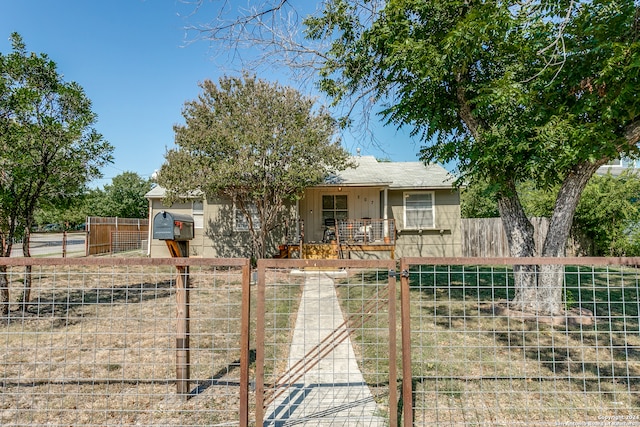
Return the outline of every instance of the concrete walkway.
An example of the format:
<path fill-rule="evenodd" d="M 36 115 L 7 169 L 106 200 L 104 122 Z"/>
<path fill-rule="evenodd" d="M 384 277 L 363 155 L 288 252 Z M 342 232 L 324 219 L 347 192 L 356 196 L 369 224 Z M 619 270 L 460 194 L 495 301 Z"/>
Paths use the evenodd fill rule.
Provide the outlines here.
<path fill-rule="evenodd" d="M 344 318 L 335 291 L 334 282 L 330 274 L 321 272 L 307 272 L 291 345 L 288 364 L 290 369 L 299 370 L 305 373 L 280 395 L 266 409 L 264 426 L 362 426 L 375 427 L 387 425 L 385 418 L 377 415 L 377 406 L 357 364 L 357 360 L 349 337 L 343 324 Z M 319 360 L 312 356 L 319 345 L 327 350 L 328 354 Z M 324 339 L 332 334 L 341 338 L 323 343 Z M 339 341 L 334 348 L 333 342 Z"/>

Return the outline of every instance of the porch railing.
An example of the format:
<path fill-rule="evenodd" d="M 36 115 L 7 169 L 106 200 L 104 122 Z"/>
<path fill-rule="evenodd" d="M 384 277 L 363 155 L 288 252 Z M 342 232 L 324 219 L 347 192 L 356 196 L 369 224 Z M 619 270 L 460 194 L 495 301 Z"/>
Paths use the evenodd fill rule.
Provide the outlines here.
<path fill-rule="evenodd" d="M 340 243 L 367 244 L 376 245 L 395 244 L 395 221 L 392 219 L 348 219 L 344 220 L 339 220 L 337 226 L 337 236 Z"/>

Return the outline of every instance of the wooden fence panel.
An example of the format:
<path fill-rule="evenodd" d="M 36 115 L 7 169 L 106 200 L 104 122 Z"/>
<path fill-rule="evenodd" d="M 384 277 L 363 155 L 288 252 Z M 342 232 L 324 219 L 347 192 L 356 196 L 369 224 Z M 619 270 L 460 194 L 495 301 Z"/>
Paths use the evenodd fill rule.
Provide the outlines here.
<path fill-rule="evenodd" d="M 509 257 L 507 238 L 500 218 L 466 218 L 461 220 L 462 226 L 462 257 Z M 536 250 L 539 252 L 546 236 L 549 225 L 549 218 L 536 217 L 530 219 L 534 227 Z M 573 245 L 568 244 L 568 252 L 571 252 Z"/>
<path fill-rule="evenodd" d="M 111 238 L 113 232 L 129 231 L 144 232 L 148 232 L 149 228 L 149 221 L 145 218 L 128 218 L 106 217 L 88 217 L 86 222 L 88 234 L 87 243 L 87 248 L 86 252 L 87 256 L 91 255 L 102 254 L 111 252 Z"/>

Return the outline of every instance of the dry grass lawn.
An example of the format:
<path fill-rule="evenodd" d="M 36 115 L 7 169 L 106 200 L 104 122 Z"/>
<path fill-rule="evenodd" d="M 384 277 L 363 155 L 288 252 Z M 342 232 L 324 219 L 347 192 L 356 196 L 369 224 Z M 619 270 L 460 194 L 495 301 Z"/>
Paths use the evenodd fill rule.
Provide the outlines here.
<path fill-rule="evenodd" d="M 0 326 L 0 426 L 60 425 L 238 425 L 239 386 L 241 271 L 230 268 L 191 268 L 191 372 L 193 395 L 186 403 L 175 395 L 175 269 L 171 267 L 121 267 L 35 267 L 32 303 L 24 314 L 15 302 L 10 316 Z M 412 379 L 415 425 L 461 426 L 506 426 L 589 425 L 606 419 L 640 426 L 640 342 L 638 282 L 635 271 L 582 271 L 568 269 L 566 305 L 591 310 L 597 321 L 592 325 L 553 326 L 505 317 L 493 311 L 495 301 L 510 299 L 509 271 L 477 269 L 463 272 L 436 269 L 411 273 L 411 303 Z M 387 280 L 385 273 L 358 273 L 337 284 L 345 315 L 368 317 L 363 327 L 355 329 L 352 339 L 364 376 L 383 410 L 388 392 L 388 315 L 386 303 L 376 306 L 375 313 L 365 313 L 364 306 L 379 294 Z M 265 369 L 268 381 L 284 369 L 300 295 L 300 282 L 281 271 L 270 273 L 267 286 Z M 13 299 L 20 294 L 22 267 L 14 267 L 10 276 Z M 251 302 L 255 311 L 255 291 Z"/>
<path fill-rule="evenodd" d="M 0 425 L 214 425 L 218 423 L 238 424 L 238 399 L 241 280 L 240 270 L 230 269 L 191 269 L 190 309 L 191 313 L 190 338 L 192 388 L 198 392 L 186 403 L 175 396 L 175 270 L 170 267 L 44 267 L 34 272 L 32 303 L 25 314 L 15 305 L 9 319 L 4 320 L 0 344 L 2 378 L 0 400 Z M 13 269 L 13 295 L 18 295 L 21 284 L 18 267 Z"/>

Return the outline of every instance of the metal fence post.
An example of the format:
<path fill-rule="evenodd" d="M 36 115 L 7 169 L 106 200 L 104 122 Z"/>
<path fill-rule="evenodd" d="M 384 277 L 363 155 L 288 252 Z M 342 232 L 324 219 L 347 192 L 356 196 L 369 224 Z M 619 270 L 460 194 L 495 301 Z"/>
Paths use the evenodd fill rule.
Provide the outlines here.
<path fill-rule="evenodd" d="M 248 399 L 249 397 L 249 376 L 250 354 L 250 305 L 251 301 L 250 296 L 250 262 L 248 258 L 245 264 L 242 268 L 242 294 L 241 311 L 240 366 L 240 394 L 239 423 L 240 427 L 248 427 L 249 405 Z"/>
<path fill-rule="evenodd" d="M 403 375 L 402 386 L 403 412 L 403 427 L 411 427 L 413 423 L 412 383 L 413 381 L 411 363 L 411 338 L 409 284 L 409 267 L 404 258 L 400 261 L 401 281 L 401 308 L 402 364 Z"/>

